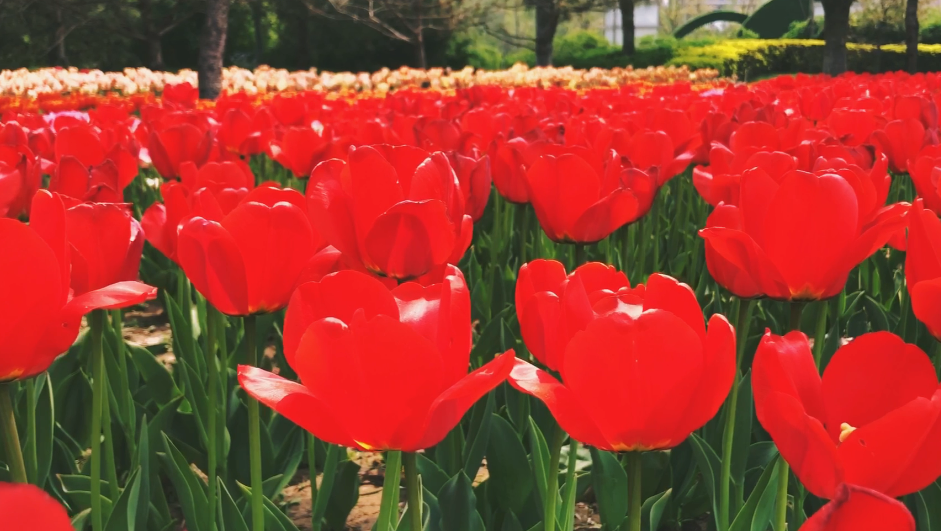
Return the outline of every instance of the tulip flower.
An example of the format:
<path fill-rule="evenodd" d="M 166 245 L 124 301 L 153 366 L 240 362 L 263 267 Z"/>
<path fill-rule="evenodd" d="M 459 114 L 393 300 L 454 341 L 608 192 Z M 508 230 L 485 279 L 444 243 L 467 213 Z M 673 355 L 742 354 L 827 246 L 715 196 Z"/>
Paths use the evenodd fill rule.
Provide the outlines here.
<path fill-rule="evenodd" d="M 600 264 L 586 264 L 569 276 L 557 308 L 551 308 L 554 293 L 538 292 L 520 316 L 521 328 L 533 330 L 531 312 L 543 312 L 543 336 L 533 342 L 531 333 L 523 332 L 527 347 L 535 353 L 545 349 L 539 340 L 563 342 L 565 334 L 571 337 L 557 348 L 557 359 L 548 358 L 561 374 L 561 381 L 522 360 L 517 360 L 508 380 L 514 387 L 543 401 L 564 430 L 578 441 L 608 451 L 644 451 L 670 448 L 680 443 L 717 413 L 730 389 L 735 372 L 735 334 L 724 316 L 713 315 L 707 328 L 694 293 L 689 287 L 665 275 L 653 274 L 645 286 L 628 287 L 623 276 Z M 533 271 L 530 282 L 550 285 L 559 279 L 559 268 L 550 266 L 554 271 L 537 276 Z M 552 337 L 553 330 L 561 330 L 561 336 Z"/>
<path fill-rule="evenodd" d="M 0 292 L 4 293 L 4 304 L 0 309 L 0 381 L 28 378 L 44 372 L 57 357 L 70 347 L 78 335 L 82 316 L 94 309 L 115 309 L 140 303 L 156 297 L 156 288 L 125 278 L 116 278 L 108 284 L 92 283 L 74 271 L 87 271 L 87 263 L 66 238 L 75 228 L 75 213 L 66 213 L 60 197 L 41 190 L 33 199 L 31 224 L 27 225 L 13 219 L 0 219 L 0 286 Z M 111 240 L 109 236 L 95 232 L 89 236 Z M 70 290 L 70 269 L 74 280 Z"/>
<path fill-rule="evenodd" d="M 212 135 L 210 130 L 202 130 L 196 126 L 189 123 L 179 123 L 162 129 L 151 131 L 148 144 L 148 150 L 155 169 L 166 179 L 172 179 L 180 177 L 180 167 L 183 162 L 190 161 L 200 166 L 208 160 L 212 146 Z"/>
<path fill-rule="evenodd" d="M 888 123 L 881 129 L 874 131 L 872 135 L 873 142 L 880 147 L 887 154 L 891 170 L 896 173 L 903 173 L 909 171 L 909 164 L 919 153 L 923 147 L 930 144 L 928 137 L 929 133 L 918 119 L 908 118 L 907 119 L 895 120 Z"/>
<path fill-rule="evenodd" d="M 220 311 L 228 315 L 245 316 L 261 312 L 274 312 L 286 306 L 297 281 L 310 259 L 324 245 L 308 220 L 303 196 L 291 189 L 278 189 L 264 186 L 255 189 L 243 198 L 240 204 L 218 221 L 197 215 L 183 222 L 178 232 L 177 260 L 196 289 Z"/>
<path fill-rule="evenodd" d="M 247 155 L 256 155 L 265 151 L 272 138 L 275 119 L 267 108 L 262 107 L 251 116 L 241 109 L 237 108 L 230 108 L 223 115 L 218 133 L 218 140 L 227 151 L 238 154 Z"/>
<path fill-rule="evenodd" d="M 941 179 L 941 145 L 932 145 L 924 148 L 918 154 L 908 165 L 908 170 L 918 196 L 923 198 L 925 207 L 929 208 L 936 213 L 941 213 Z"/>
<path fill-rule="evenodd" d="M 311 433 L 328 442 L 367 451 L 398 450 L 412 452 L 436 445 L 454 428 L 471 405 L 505 379 L 513 364 L 512 350 L 467 375 L 471 342 L 470 295 L 459 269 L 449 265 L 439 282 L 424 284 L 408 282 L 391 289 L 366 274 L 344 270 L 300 286 L 291 299 L 284 322 L 285 359 L 300 377 L 300 384 L 254 367 L 239 366 L 239 384 L 252 396 Z"/>
<path fill-rule="evenodd" d="M 610 151 L 600 167 L 593 167 L 583 158 L 575 154 L 567 153 L 556 157 L 549 155 L 540 157 L 529 169 L 526 176 L 530 199 L 542 228 L 551 239 L 558 242 L 593 243 L 603 239 L 622 226 L 638 219 L 650 208 L 657 189 L 656 179 L 644 172 L 633 168 L 622 168 L 619 158 L 614 151 Z"/>
<path fill-rule="evenodd" d="M 429 154 L 419 148 L 382 146 L 351 148 L 348 162 L 336 159 L 326 161 L 315 168 L 307 190 L 308 203 L 312 220 L 327 241 L 351 259 L 360 262 L 370 271 L 399 279 L 416 278 L 445 263 L 457 263 L 470 244 L 473 227 L 472 217 L 464 214 L 464 200 L 457 178 L 444 153 Z"/>
<path fill-rule="evenodd" d="M 330 146 L 329 140 L 323 137 L 321 133 L 314 130 L 309 127 L 290 127 L 284 131 L 283 135 L 280 139 L 271 141 L 268 150 L 271 157 L 284 167 L 291 171 L 296 178 L 307 179 L 316 165 L 323 160 Z"/>
<path fill-rule="evenodd" d="M 706 241 L 707 266 L 711 274 L 727 288 L 743 296 L 763 295 L 780 300 L 814 300 L 832 297 L 841 291 L 851 270 L 885 244 L 895 232 L 903 228 L 908 205 L 896 204 L 868 213 L 876 201 L 865 184 L 856 180 L 852 172 L 833 172 L 825 170 L 816 173 L 790 171 L 777 180 L 761 167 L 745 171 L 742 179 L 739 205 L 720 205 L 710 216 L 700 234 Z M 740 292 L 746 284 L 748 293 Z"/>
<path fill-rule="evenodd" d="M 127 205 L 112 203 L 80 203 L 66 210 L 66 231 L 71 251 L 71 286 L 77 295 L 119 282 L 137 280 L 144 241 L 144 235 L 140 225 L 132 216 Z"/>
<path fill-rule="evenodd" d="M 3 516 L 4 526 L 10 530 L 63 531 L 74 531 L 71 521 L 64 507 L 49 495 L 39 488 L 28 484 L 17 484 L 0 482 L 0 512 Z"/>
<path fill-rule="evenodd" d="M 799 531 L 915 531 L 916 527 L 914 519 L 905 505 L 899 501 L 867 488 L 843 484 L 838 487 L 835 498 L 808 519 Z"/>
<path fill-rule="evenodd" d="M 490 197 L 492 183 L 490 162 L 487 155 L 477 158 L 462 155 L 456 152 L 448 153 L 449 161 L 456 174 L 465 202 L 465 211 L 476 222 L 482 217 Z"/>
<path fill-rule="evenodd" d="M 941 221 L 935 213 L 925 208 L 922 199 L 917 199 L 911 212 L 905 268 L 906 284 L 910 296 L 914 315 L 925 324 L 931 334 L 941 340 L 941 290 L 941 260 L 938 248 L 941 244 Z"/>
<path fill-rule="evenodd" d="M 177 261 L 177 240 L 180 225 L 192 217 L 196 215 L 215 221 L 219 221 L 236 207 L 254 186 L 254 176 L 236 162 L 210 162 L 198 169 L 192 162 L 181 163 L 181 182 L 171 181 L 161 184 L 161 193 L 164 203 L 154 203 L 144 212 L 141 221 L 146 240 L 158 250 L 172 260 Z"/>
<path fill-rule="evenodd" d="M 499 193 L 508 201 L 520 204 L 524 204 L 530 202 L 526 182 L 526 175 L 527 165 L 524 153 L 530 147 L 523 138 L 515 138 L 496 147 L 492 168 L 493 182 Z"/>
<path fill-rule="evenodd" d="M 31 150 L 25 145 L 11 146 L 0 143 L 0 217 L 8 217 L 15 218 L 29 213 L 30 201 L 33 196 L 40 187 L 42 182 L 39 162 Z"/>
<path fill-rule="evenodd" d="M 753 364 L 752 381 L 757 417 L 797 476 L 810 492 L 822 498 L 835 498 L 840 483 L 851 483 L 895 497 L 922 490 L 941 476 L 941 455 L 937 451 L 941 437 L 941 393 L 934 368 L 926 353 L 889 332 L 866 333 L 837 350 L 821 377 L 818 373 L 808 339 L 802 332 L 792 332 L 782 337 L 767 332 L 759 345 Z"/>

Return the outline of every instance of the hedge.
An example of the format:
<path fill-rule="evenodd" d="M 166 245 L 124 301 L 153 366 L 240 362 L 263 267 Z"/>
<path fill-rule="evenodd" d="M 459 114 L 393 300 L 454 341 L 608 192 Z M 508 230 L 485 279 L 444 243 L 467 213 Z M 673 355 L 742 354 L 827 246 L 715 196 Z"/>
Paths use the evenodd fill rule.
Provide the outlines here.
<path fill-rule="evenodd" d="M 714 68 L 724 75 L 746 80 L 782 73 L 820 73 L 823 63 L 824 41 L 804 39 L 734 39 L 697 47 L 682 47 L 666 64 L 675 66 L 686 65 L 692 68 Z M 848 70 L 873 73 L 906 69 L 905 45 L 897 44 L 878 46 L 859 44 L 848 44 Z M 941 71 L 941 44 L 921 44 L 919 48 L 918 66 L 920 71 Z"/>

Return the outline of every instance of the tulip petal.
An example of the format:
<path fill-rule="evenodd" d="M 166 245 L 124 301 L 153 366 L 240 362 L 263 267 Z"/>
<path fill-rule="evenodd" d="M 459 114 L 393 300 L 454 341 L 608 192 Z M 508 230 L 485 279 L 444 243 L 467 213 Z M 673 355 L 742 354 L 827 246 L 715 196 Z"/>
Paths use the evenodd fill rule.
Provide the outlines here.
<path fill-rule="evenodd" d="M 238 365 L 238 379 L 242 388 L 255 399 L 324 441 L 343 446 L 354 447 L 358 446 L 337 420 L 331 410 L 313 393 L 306 386 L 288 380 L 258 368 L 245 365 Z"/>
<path fill-rule="evenodd" d="M 342 186 L 342 177 L 347 165 L 343 160 L 331 159 L 317 165 L 311 173 L 307 191 L 308 209 L 312 223 L 329 244 L 337 248 L 340 252 L 358 262 L 360 255 L 353 215 L 352 206 Z"/>
<path fill-rule="evenodd" d="M 245 264 L 237 244 L 232 236 L 220 223 L 206 220 L 200 217 L 194 217 L 183 224 L 179 231 L 178 244 L 178 261 L 194 287 L 220 311 L 228 315 L 245 315 L 249 314 L 248 289 Z"/>
<path fill-rule="evenodd" d="M 65 508 L 45 492 L 39 488 L 29 484 L 21 484 L 0 482 L 0 512 L 3 516 L 4 526 L 11 530 L 73 531 L 74 529 Z"/>
<path fill-rule="evenodd" d="M 941 277 L 935 279 L 921 282 L 913 285 L 909 284 L 910 295 L 911 297 L 912 309 L 917 319 L 926 325 L 931 334 L 936 338 L 941 338 Z"/>
<path fill-rule="evenodd" d="M 546 405 L 561 428 L 573 438 L 585 444 L 604 450 L 610 451 L 614 449 L 606 440 L 581 403 L 574 393 L 548 373 L 520 359 L 516 359 L 508 378 L 509 383 L 518 390 L 538 398 Z"/>
<path fill-rule="evenodd" d="M 398 203 L 377 218 L 365 238 L 364 244 L 365 252 L 363 259 L 367 268 L 394 278 L 405 279 L 417 277 L 429 271 L 433 266 L 443 264 L 452 253 L 455 243 L 456 235 L 447 216 L 445 205 L 440 201 L 432 200 L 419 202 L 405 201 Z"/>
<path fill-rule="evenodd" d="M 431 447 L 441 442 L 444 438 L 461 420 L 464 415 L 474 403 L 507 379 L 516 361 L 514 351 L 511 349 L 459 380 L 437 397 L 430 407 L 424 429 L 421 432 L 421 439 L 409 448 L 402 448 L 406 451 L 414 451 Z"/>
<path fill-rule="evenodd" d="M 644 296 L 644 310 L 663 309 L 679 317 L 705 342 L 706 336 L 706 328 L 701 308 L 692 289 L 687 285 L 679 282 L 674 278 L 654 272 L 648 279 Z"/>
<path fill-rule="evenodd" d="M 916 527 L 915 520 L 904 504 L 877 491 L 853 485 L 843 484 L 837 490 L 834 499 L 809 518 L 799 531 L 915 531 Z"/>
<path fill-rule="evenodd" d="M 619 228 L 638 219 L 641 214 L 640 204 L 633 191 L 625 189 L 619 189 L 602 198 L 585 210 L 574 223 L 570 235 L 574 241 L 585 243 L 592 243 L 602 240 Z"/>

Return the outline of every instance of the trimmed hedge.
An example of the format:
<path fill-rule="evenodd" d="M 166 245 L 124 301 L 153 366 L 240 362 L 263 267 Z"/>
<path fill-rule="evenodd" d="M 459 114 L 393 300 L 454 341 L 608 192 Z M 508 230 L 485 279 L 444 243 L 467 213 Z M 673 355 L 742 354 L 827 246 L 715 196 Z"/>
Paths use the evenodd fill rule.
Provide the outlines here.
<path fill-rule="evenodd" d="M 677 54 L 665 64 L 674 66 L 686 65 L 692 68 L 715 68 L 723 75 L 734 76 L 746 80 L 782 73 L 820 73 L 823 63 L 824 41 L 805 39 L 734 39 L 698 47 L 684 47 L 677 50 Z M 880 46 L 857 44 L 848 44 L 848 70 L 874 73 L 906 69 L 905 46 L 897 44 Z M 924 45 L 919 45 L 919 58 L 918 65 L 920 71 L 941 71 L 941 45 Z"/>

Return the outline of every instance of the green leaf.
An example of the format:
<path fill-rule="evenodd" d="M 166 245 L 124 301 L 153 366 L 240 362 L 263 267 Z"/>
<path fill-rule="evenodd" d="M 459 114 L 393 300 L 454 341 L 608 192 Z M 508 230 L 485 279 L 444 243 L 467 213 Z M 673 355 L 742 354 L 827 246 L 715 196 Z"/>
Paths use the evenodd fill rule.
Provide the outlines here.
<path fill-rule="evenodd" d="M 488 487 L 492 502 L 507 512 L 520 512 L 533 489 L 533 477 L 525 449 L 519 439 L 513 426 L 501 416 L 492 414 L 490 439 L 487 449 L 487 458 L 489 475 Z"/>
<path fill-rule="evenodd" d="M 750 374 L 746 374 L 741 381 L 739 390 L 735 421 L 735 430 L 733 436 L 730 470 L 730 476 L 733 486 L 739 487 L 730 489 L 731 504 L 729 509 L 734 513 L 745 502 L 738 493 L 744 493 L 744 480 L 746 471 L 752 432 L 752 420 L 754 416 Z"/>
<path fill-rule="evenodd" d="M 135 455 L 132 460 L 132 469 L 140 469 L 140 489 L 138 507 L 149 507 L 151 503 L 150 495 L 151 481 L 151 462 L 152 456 L 150 450 L 150 439 L 149 430 L 146 414 L 142 419 L 140 433 Z M 147 530 L 147 523 L 148 511 L 144 510 L 139 510 L 136 514 L 134 525 L 134 529 Z"/>
<path fill-rule="evenodd" d="M 123 491 L 115 504 L 105 527 L 105 531 L 135 531 L 137 524 L 137 517 L 139 512 L 145 514 L 148 512 L 140 508 L 148 506 L 140 504 L 140 495 L 141 481 L 140 470 L 138 467 L 129 478 Z M 146 526 L 139 529 L 146 530 Z"/>
<path fill-rule="evenodd" d="M 759 522 L 764 516 L 755 518 L 763 497 L 766 490 L 775 491 L 776 484 L 773 480 L 777 476 L 775 463 L 771 462 L 763 471 L 759 479 L 741 510 L 733 518 L 729 531 L 751 531 L 754 522 Z M 770 514 L 768 516 L 769 520 L 764 522 L 766 527 L 770 520 Z M 771 506 L 773 507 L 773 496 Z"/>
<path fill-rule="evenodd" d="M 146 384 L 147 384 L 148 396 L 154 400 L 158 406 L 164 406 L 182 394 L 173 379 L 171 374 L 162 363 L 160 363 L 150 351 L 132 344 L 127 344 L 126 347 Z"/>
<path fill-rule="evenodd" d="M 440 489 L 449 479 L 446 473 L 435 463 L 426 457 L 422 452 L 416 455 L 417 466 L 425 489 L 437 494 Z"/>
<path fill-rule="evenodd" d="M 484 531 L 483 522 L 476 510 L 477 501 L 470 481 L 464 473 L 460 472 L 449 480 L 442 488 L 437 497 L 441 513 L 440 528 L 449 531 Z"/>
<path fill-rule="evenodd" d="M 713 515 L 716 519 L 716 525 L 718 528 L 718 488 L 717 483 L 719 478 L 720 460 L 712 447 L 696 434 L 692 434 L 689 438 L 695 459 L 698 467 L 703 476 L 703 481 L 712 501 Z"/>
<path fill-rule="evenodd" d="M 273 502 L 266 497 L 263 498 L 265 513 L 265 531 L 299 531 L 293 523 Z M 252 491 L 250 487 L 237 482 L 237 485 L 242 492 L 243 497 L 247 500 L 251 498 Z"/>
<path fill-rule="evenodd" d="M 224 526 L 224 531 L 249 531 L 248 527 L 238 508 L 221 478 L 217 478 L 219 499 L 219 516 L 216 520 Z"/>
<path fill-rule="evenodd" d="M 778 468 L 775 463 L 768 466 L 773 472 L 769 478 L 768 483 L 758 502 L 754 515 L 751 521 L 750 531 L 765 531 L 772 520 L 775 509 L 777 489 Z"/>
<path fill-rule="evenodd" d="M 664 492 L 647 499 L 643 504 L 642 513 L 642 528 L 646 531 L 658 531 L 660 522 L 671 497 L 672 490 L 669 489 Z"/>
<path fill-rule="evenodd" d="M 549 462 L 550 457 L 547 443 L 540 430 L 531 416 L 529 422 L 529 431 L 530 453 L 537 492 L 540 513 L 542 513 L 545 503 L 548 486 Z"/>
<path fill-rule="evenodd" d="M 628 476 L 615 455 L 608 452 L 601 451 L 591 446 L 592 468 L 591 475 L 593 488 L 601 519 L 603 523 L 619 522 L 623 521 L 627 513 L 628 487 Z"/>
<path fill-rule="evenodd" d="M 165 433 L 163 439 L 164 453 L 159 454 L 175 491 L 185 518 L 187 522 L 188 531 L 207 531 L 206 516 L 209 509 L 205 491 L 200 480 L 195 476 L 188 463 L 178 449 L 173 444 Z"/>
<path fill-rule="evenodd" d="M 359 477 L 360 465 L 350 460 L 344 460 L 339 465 L 335 482 L 325 514 L 327 525 L 332 529 L 344 529 L 348 516 L 357 503 L 359 497 L 360 475 Z"/>
<path fill-rule="evenodd" d="M 38 473 L 37 484 L 41 487 L 46 484 L 52 466 L 55 426 L 55 420 L 54 416 L 55 406 L 51 376 L 47 373 L 36 379 L 37 387 L 36 431 L 37 453 L 37 469 Z"/>
<path fill-rule="evenodd" d="M 483 329 L 472 350 L 470 358 L 475 367 L 479 367 L 494 357 L 494 355 L 501 353 L 503 322 L 514 308 L 508 307 L 502 309 L 494 315 Z"/>
<path fill-rule="evenodd" d="M 474 407 L 471 420 L 471 428 L 468 433 L 464 448 L 464 462 L 463 469 L 465 474 L 470 478 L 475 478 L 480 468 L 484 454 L 488 447 L 491 428 L 491 419 L 495 404 L 494 393 L 490 392 L 482 408 L 479 403 Z"/>

